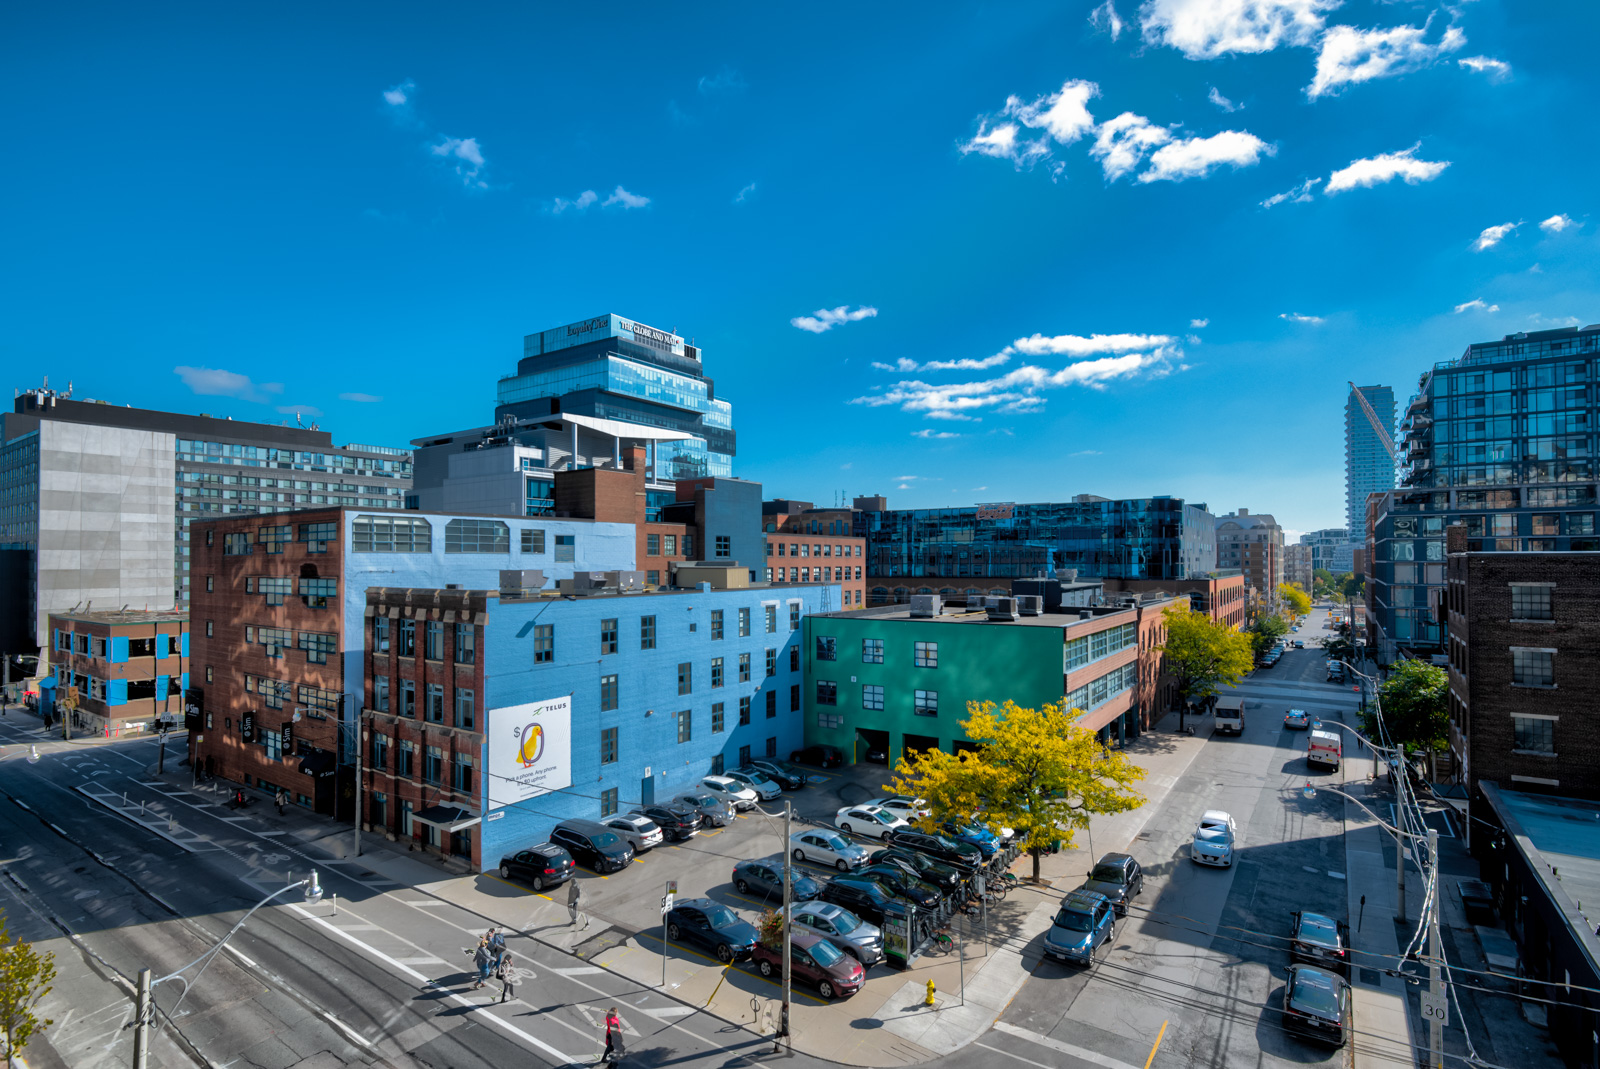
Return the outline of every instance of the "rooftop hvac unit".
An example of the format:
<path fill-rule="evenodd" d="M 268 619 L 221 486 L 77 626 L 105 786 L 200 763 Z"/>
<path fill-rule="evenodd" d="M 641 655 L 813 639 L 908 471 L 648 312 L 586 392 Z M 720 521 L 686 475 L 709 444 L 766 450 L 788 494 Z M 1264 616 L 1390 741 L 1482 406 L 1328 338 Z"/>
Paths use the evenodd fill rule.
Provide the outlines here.
<path fill-rule="evenodd" d="M 1070 583 L 1076 581 L 1078 577 L 1078 569 L 1057 569 L 1056 574 L 1057 580 Z"/>
<path fill-rule="evenodd" d="M 919 595 L 911 595 L 909 616 L 913 618 L 930 618 L 939 616 L 942 608 L 941 597 L 937 595 Z"/>
<path fill-rule="evenodd" d="M 1014 621 L 1018 619 L 1018 600 L 1014 597 L 994 597 L 989 599 L 987 610 L 988 619 Z"/>
<path fill-rule="evenodd" d="M 1043 597 L 1039 595 L 1018 595 L 1016 599 L 1018 610 L 1022 615 L 1035 616 L 1042 615 L 1044 610 Z"/>
<path fill-rule="evenodd" d="M 527 570 L 499 570 L 499 590 L 502 594 L 517 595 L 535 593 L 543 588 L 545 581 L 544 571 L 537 569 Z"/>

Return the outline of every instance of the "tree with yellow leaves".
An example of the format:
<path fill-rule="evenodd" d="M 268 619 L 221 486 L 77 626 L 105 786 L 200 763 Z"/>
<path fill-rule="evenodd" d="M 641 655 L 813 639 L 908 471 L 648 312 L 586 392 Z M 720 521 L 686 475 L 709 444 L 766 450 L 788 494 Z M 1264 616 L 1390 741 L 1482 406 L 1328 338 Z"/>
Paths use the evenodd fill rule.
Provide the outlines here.
<path fill-rule="evenodd" d="M 1040 856 L 1059 843 L 1071 844 L 1074 830 L 1086 828 L 1091 814 L 1110 814 L 1134 809 L 1145 801 L 1132 787 L 1145 773 L 1119 752 L 1104 750 L 1096 734 L 1077 722 L 1083 711 L 1049 703 L 1036 710 L 1007 701 L 997 709 L 993 702 L 970 702 L 963 729 L 978 747 L 954 754 L 936 750 L 918 751 L 896 763 L 892 787 L 895 792 L 926 799 L 933 816 L 917 822 L 925 830 L 932 830 L 939 821 L 978 819 L 993 828 L 1004 826 L 1014 829 L 1019 844 L 1033 856 L 1033 881 L 1040 879 Z"/>
<path fill-rule="evenodd" d="M 1283 604 L 1299 616 L 1308 615 L 1312 608 L 1312 601 L 1310 597 L 1299 585 L 1285 582 L 1278 585 L 1278 595 Z"/>

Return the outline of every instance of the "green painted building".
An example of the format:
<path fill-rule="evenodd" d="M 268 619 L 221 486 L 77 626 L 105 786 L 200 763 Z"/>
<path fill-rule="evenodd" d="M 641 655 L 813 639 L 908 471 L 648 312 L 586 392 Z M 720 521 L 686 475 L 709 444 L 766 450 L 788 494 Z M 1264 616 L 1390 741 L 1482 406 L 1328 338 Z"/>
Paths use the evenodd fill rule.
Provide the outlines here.
<path fill-rule="evenodd" d="M 955 611 L 932 617 L 913 617 L 906 605 L 806 616 L 804 623 L 804 710 L 806 743 L 837 746 L 851 763 L 864 758 L 869 746 L 886 750 L 891 767 L 905 748 L 956 751 L 971 742 L 961 728 L 970 701 L 1014 702 L 1029 708 L 1066 699 L 1086 713 L 1080 722 L 1112 741 L 1138 731 L 1139 614 L 1136 608 L 1102 608 L 991 621 L 984 611 Z"/>

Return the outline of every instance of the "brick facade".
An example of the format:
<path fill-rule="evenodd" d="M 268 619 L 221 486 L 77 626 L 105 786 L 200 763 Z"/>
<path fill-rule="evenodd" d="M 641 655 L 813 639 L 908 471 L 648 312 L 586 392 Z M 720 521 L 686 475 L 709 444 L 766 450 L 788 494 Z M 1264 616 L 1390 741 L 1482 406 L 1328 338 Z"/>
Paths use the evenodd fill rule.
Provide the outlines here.
<path fill-rule="evenodd" d="M 184 692 L 188 672 L 187 615 L 180 611 L 117 611 L 49 614 L 47 622 L 51 659 L 55 674 L 54 705 L 59 712 L 69 689 L 76 700 L 74 730 L 107 738 L 154 731 L 157 717 L 166 713 L 178 718 L 184 712 Z"/>

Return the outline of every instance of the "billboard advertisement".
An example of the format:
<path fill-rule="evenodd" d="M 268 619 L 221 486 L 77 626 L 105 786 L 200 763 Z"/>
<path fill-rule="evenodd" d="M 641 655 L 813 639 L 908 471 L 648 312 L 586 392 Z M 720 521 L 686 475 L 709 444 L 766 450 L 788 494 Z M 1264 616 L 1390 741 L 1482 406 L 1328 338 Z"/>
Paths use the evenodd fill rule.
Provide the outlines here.
<path fill-rule="evenodd" d="M 510 805 L 571 786 L 571 697 L 564 696 L 492 710 L 489 715 L 488 790 L 490 807 Z"/>

